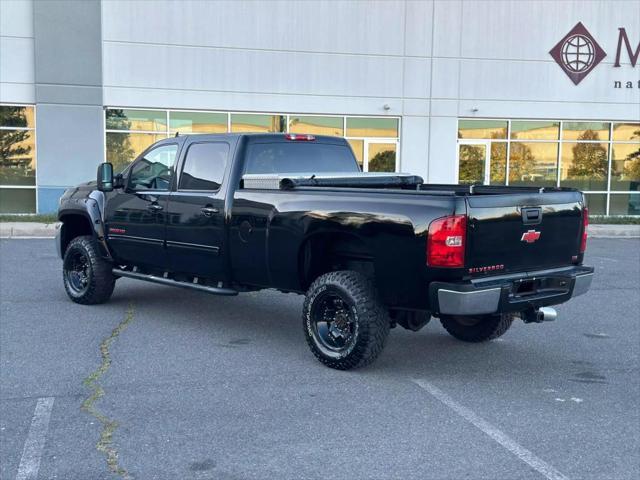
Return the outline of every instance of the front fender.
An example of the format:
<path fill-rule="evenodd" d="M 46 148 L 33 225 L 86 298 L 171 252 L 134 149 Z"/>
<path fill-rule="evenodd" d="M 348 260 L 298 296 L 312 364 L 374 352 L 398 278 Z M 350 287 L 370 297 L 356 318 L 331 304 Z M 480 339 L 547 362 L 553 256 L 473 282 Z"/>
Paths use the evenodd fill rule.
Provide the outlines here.
<path fill-rule="evenodd" d="M 60 256 L 63 257 L 64 253 L 64 248 L 63 244 L 68 235 L 72 234 L 65 223 L 64 218 L 70 216 L 81 216 L 85 218 L 90 227 L 91 233 L 97 241 L 101 254 L 106 258 L 111 260 L 112 256 L 106 241 L 104 222 L 104 210 L 105 202 L 104 193 L 96 190 L 93 190 L 83 195 L 81 191 L 77 190 L 68 195 L 63 197 L 58 213 L 58 218 L 62 223 L 56 234 L 56 247 Z"/>

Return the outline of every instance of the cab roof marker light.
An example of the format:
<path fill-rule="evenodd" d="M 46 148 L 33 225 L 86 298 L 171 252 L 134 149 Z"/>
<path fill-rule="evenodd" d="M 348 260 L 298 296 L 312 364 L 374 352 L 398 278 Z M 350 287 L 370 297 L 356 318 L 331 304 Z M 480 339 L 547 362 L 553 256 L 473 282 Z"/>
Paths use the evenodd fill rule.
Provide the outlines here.
<path fill-rule="evenodd" d="M 292 141 L 314 141 L 316 140 L 315 136 L 308 134 L 300 134 L 288 133 L 286 134 L 285 135 L 285 139 Z"/>

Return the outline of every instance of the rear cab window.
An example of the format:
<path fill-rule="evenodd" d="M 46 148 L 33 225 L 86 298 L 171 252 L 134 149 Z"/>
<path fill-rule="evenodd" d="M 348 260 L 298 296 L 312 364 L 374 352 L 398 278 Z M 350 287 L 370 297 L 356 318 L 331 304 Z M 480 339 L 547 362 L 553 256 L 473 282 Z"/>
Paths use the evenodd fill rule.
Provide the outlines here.
<path fill-rule="evenodd" d="M 276 142 L 252 143 L 248 145 L 244 173 L 248 174 L 304 173 L 316 174 L 320 173 L 339 172 L 352 173 L 360 171 L 353 152 L 347 144 L 323 143 L 312 141 L 285 141 Z"/>

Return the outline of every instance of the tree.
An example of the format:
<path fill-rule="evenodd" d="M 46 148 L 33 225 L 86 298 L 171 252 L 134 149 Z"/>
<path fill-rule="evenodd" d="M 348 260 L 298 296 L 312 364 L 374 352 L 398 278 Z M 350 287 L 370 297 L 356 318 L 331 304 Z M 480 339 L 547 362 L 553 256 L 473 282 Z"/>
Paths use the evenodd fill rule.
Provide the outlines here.
<path fill-rule="evenodd" d="M 25 141 L 29 139 L 31 132 L 27 130 L 1 130 L 0 135 L 0 181 L 4 184 L 24 184 L 33 175 L 32 158 L 28 156 L 33 148 L 29 145 L 25 145 Z M 15 107 L 5 106 L 1 110 L 0 124 L 4 126 L 27 127 L 27 120 L 24 107 Z"/>
<path fill-rule="evenodd" d="M 599 143 L 579 143 L 572 147 L 573 158 L 573 162 L 568 171 L 569 178 L 576 179 L 581 178 L 593 180 L 594 179 L 603 179 L 607 177 L 608 166 L 607 153 L 607 149 Z M 588 129 L 578 136 L 577 140 L 590 140 L 592 141 L 599 140 L 598 132 Z"/>
<path fill-rule="evenodd" d="M 638 149 L 628 155 L 625 163 L 624 170 L 624 175 L 630 179 L 636 180 L 640 180 L 640 146 Z M 636 138 L 640 139 L 640 129 L 633 132 L 632 140 Z"/>
<path fill-rule="evenodd" d="M 121 132 L 115 133 L 111 132 L 106 134 L 106 156 L 107 162 L 113 163 L 114 172 L 121 172 L 135 157 L 136 153 L 131 144 L 129 132 Z M 108 109 L 106 115 L 106 121 L 107 127 L 117 126 L 118 129 L 126 130 L 130 129 L 131 125 L 123 111 L 124 110 Z"/>
<path fill-rule="evenodd" d="M 485 155 L 484 146 L 470 145 L 465 145 L 464 143 L 460 145 L 459 156 L 459 183 L 484 183 L 485 167 Z M 506 173 L 506 145 L 507 129 L 504 128 L 499 131 L 492 132 L 490 136 L 491 140 L 500 140 L 490 142 L 490 184 L 504 184 Z M 462 134 L 458 130 L 458 139 L 462 138 Z"/>
<path fill-rule="evenodd" d="M 493 142 L 492 140 L 490 150 L 490 184 L 494 185 L 505 184 L 506 176 L 506 168 L 507 146 L 506 142 L 499 141 Z M 507 139 L 507 128 L 503 128 L 500 132 L 494 131 L 491 135 L 491 139 L 502 140 Z"/>
<path fill-rule="evenodd" d="M 378 153 L 369 161 L 368 171 L 372 172 L 394 172 L 396 165 L 396 152 L 393 150 L 386 150 Z"/>
<path fill-rule="evenodd" d="M 483 145 L 475 145 L 461 144 L 459 152 L 459 183 L 484 183 L 484 178 L 485 149 Z"/>
<path fill-rule="evenodd" d="M 510 184 L 521 182 L 527 182 L 533 180 L 533 177 L 527 180 L 527 176 L 531 176 L 535 172 L 536 162 L 536 158 L 529 146 L 524 143 L 518 142 L 512 142 L 510 148 L 509 179 Z"/>

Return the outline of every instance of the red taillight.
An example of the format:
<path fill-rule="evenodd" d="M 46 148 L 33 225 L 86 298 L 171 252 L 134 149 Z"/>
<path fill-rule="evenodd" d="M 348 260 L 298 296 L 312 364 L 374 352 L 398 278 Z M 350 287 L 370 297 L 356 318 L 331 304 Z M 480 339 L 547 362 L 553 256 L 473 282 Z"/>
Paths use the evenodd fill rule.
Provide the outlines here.
<path fill-rule="evenodd" d="M 582 217 L 583 223 L 583 229 L 580 249 L 580 253 L 585 253 L 587 244 L 588 232 L 589 219 L 588 218 L 588 209 L 586 206 L 583 210 L 583 219 Z"/>
<path fill-rule="evenodd" d="M 308 134 L 298 134 L 288 133 L 284 135 L 287 140 L 296 141 L 315 141 L 315 136 Z"/>
<path fill-rule="evenodd" d="M 455 215 L 436 219 L 429 225 L 427 245 L 427 265 L 437 267 L 460 268 L 464 267 L 465 253 L 466 221 L 466 215 Z"/>

